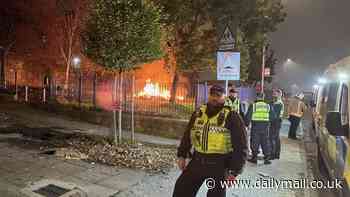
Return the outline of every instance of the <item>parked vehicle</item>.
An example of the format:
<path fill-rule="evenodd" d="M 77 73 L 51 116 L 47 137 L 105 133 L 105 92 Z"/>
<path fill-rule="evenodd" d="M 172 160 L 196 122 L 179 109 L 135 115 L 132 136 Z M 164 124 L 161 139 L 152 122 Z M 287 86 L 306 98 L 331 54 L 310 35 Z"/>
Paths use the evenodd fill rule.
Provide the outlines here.
<path fill-rule="evenodd" d="M 325 75 L 328 81 L 321 85 L 317 91 L 316 106 L 314 113 L 314 119 L 316 134 L 316 138 L 318 150 L 318 160 L 320 169 L 324 169 L 331 179 L 343 180 L 343 189 L 338 191 L 340 191 L 340 197 L 350 197 L 350 150 L 349 115 L 350 108 L 349 104 L 350 94 L 349 96 L 350 78 L 346 79 L 345 78 L 339 79 L 336 73 L 345 73 L 340 71 L 344 69 L 350 69 L 350 68 L 340 68 L 336 69 L 332 68 L 332 71 L 327 71 Z"/>

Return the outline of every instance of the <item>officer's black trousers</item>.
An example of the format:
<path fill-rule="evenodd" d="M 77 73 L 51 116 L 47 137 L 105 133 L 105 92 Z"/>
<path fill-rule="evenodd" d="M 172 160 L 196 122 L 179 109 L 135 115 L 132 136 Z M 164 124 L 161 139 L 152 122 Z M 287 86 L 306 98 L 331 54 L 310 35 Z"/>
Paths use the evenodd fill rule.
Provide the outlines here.
<path fill-rule="evenodd" d="M 220 181 L 223 181 L 225 177 L 225 168 L 224 161 L 207 161 L 201 158 L 195 156 L 189 163 L 188 165 L 177 180 L 174 188 L 173 197 L 195 197 L 199 189 L 203 183 L 207 182 L 209 187 L 213 186 L 212 181 L 213 179 L 215 182 L 215 187 L 212 189 L 208 189 L 207 197 L 226 197 L 226 190 L 221 187 Z"/>
<path fill-rule="evenodd" d="M 271 157 L 278 158 L 280 157 L 280 149 L 281 145 L 280 140 L 280 130 L 282 121 L 281 119 L 277 119 L 271 122 L 270 136 L 271 152 Z"/>
<path fill-rule="evenodd" d="M 289 120 L 291 124 L 290 127 L 288 137 L 294 139 L 296 139 L 296 133 L 300 123 L 301 119 L 301 118 L 296 116 L 290 115 Z"/>
<path fill-rule="evenodd" d="M 256 128 L 253 126 L 252 125 L 251 132 L 250 144 L 253 157 L 257 157 L 257 154 L 258 156 L 260 146 L 261 146 L 263 151 L 264 157 L 264 159 L 269 159 L 270 157 L 271 149 L 269 133 L 269 126 L 263 129 L 261 128 Z"/>

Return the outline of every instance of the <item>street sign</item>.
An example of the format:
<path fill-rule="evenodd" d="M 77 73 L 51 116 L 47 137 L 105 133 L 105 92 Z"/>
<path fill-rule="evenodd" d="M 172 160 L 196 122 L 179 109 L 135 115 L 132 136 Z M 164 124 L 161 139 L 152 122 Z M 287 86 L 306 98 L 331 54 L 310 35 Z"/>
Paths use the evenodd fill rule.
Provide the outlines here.
<path fill-rule="evenodd" d="M 240 80 L 240 53 L 238 52 L 224 51 L 218 51 L 217 54 L 217 80 Z"/>
<path fill-rule="evenodd" d="M 235 46 L 235 38 L 233 34 L 228 25 L 227 25 L 219 41 L 218 46 L 218 50 L 234 50 Z"/>
<path fill-rule="evenodd" d="M 264 71 L 264 75 L 265 77 L 269 77 L 271 73 L 270 68 L 265 68 Z"/>

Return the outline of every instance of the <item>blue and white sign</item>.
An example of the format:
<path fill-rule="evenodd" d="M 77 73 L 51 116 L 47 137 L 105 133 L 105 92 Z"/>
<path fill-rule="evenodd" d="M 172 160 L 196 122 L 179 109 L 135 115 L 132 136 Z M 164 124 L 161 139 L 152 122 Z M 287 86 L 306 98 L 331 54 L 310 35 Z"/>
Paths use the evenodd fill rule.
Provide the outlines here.
<path fill-rule="evenodd" d="M 217 54 L 217 80 L 240 80 L 240 53 L 238 52 L 222 51 L 218 51 Z"/>

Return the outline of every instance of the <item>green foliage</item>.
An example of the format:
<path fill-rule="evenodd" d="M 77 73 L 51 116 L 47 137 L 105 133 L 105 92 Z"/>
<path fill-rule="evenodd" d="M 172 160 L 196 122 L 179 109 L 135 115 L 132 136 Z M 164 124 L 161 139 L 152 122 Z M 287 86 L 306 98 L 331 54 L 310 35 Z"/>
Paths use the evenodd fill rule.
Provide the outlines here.
<path fill-rule="evenodd" d="M 250 63 L 250 57 L 248 44 L 245 42 L 244 38 L 244 34 L 239 29 L 237 32 L 238 35 L 237 36 L 236 44 L 238 51 L 240 51 L 241 56 L 240 65 L 240 80 L 242 81 L 246 81 L 248 78 L 248 70 Z"/>
<path fill-rule="evenodd" d="M 85 31 L 82 36 L 85 45 L 84 50 L 87 56 L 91 58 L 98 63 L 112 69 L 116 69 L 120 72 L 133 69 L 136 64 L 143 63 L 161 57 L 162 54 L 160 46 L 161 34 L 161 14 L 159 9 L 153 4 L 148 2 L 143 4 L 141 1 L 129 0 L 95 0 L 91 10 L 91 14 L 87 22 Z"/>
<path fill-rule="evenodd" d="M 223 26 L 228 23 L 232 23 L 237 24 L 237 47 L 241 52 L 241 77 L 243 81 L 249 78 L 255 79 L 261 75 L 255 69 L 261 65 L 261 52 L 262 46 L 268 44 L 264 34 L 275 31 L 278 24 L 284 21 L 286 15 L 283 10 L 283 6 L 280 0 L 194 0 L 190 1 L 170 0 L 152 0 L 163 7 L 163 23 L 167 25 L 168 44 L 173 50 L 176 57 L 177 67 L 177 71 L 185 71 L 189 70 L 193 71 L 204 70 L 209 66 L 215 64 L 215 51 L 217 48 L 217 43 L 219 32 L 219 26 Z"/>
<path fill-rule="evenodd" d="M 215 54 L 215 45 L 216 43 L 215 30 L 212 25 L 209 14 L 206 8 L 206 1 L 200 0 L 187 1 L 177 0 L 152 0 L 161 6 L 163 11 L 163 16 L 162 21 L 165 25 L 167 47 L 171 47 L 171 52 L 176 56 L 176 68 L 177 72 L 187 72 L 185 71 L 195 72 L 200 70 L 204 67 L 214 64 Z"/>

